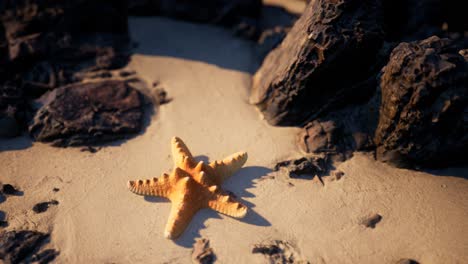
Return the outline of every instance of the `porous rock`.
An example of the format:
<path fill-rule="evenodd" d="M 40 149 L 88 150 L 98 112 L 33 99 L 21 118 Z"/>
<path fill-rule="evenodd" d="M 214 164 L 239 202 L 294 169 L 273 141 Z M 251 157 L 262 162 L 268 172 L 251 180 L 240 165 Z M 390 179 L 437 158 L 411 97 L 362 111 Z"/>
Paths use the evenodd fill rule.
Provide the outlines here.
<path fill-rule="evenodd" d="M 124 81 L 110 80 L 105 81 L 73 84 L 56 89 L 42 97 L 43 106 L 37 112 L 29 129 L 31 136 L 38 141 L 51 142 L 56 146 L 64 146 L 85 145 L 122 138 L 140 131 L 142 125 L 143 111 L 143 95 Z"/>
<path fill-rule="evenodd" d="M 358 101 L 364 96 L 371 96 L 376 88 L 358 84 L 369 78 L 375 67 L 376 58 L 383 42 L 383 37 L 381 17 L 381 1 L 369 1 L 347 0 L 334 1 L 328 0 L 316 0 L 310 2 L 305 11 L 279 46 L 268 54 L 260 68 L 253 77 L 253 86 L 249 101 L 260 109 L 269 123 L 275 125 L 299 125 L 341 105 Z"/>
<path fill-rule="evenodd" d="M 380 84 L 382 96 L 378 125 L 375 135 L 375 142 L 377 146 L 377 159 L 401 167 L 410 167 L 415 164 L 427 166 L 443 166 L 456 163 L 465 160 L 468 152 L 468 62 L 460 53 L 457 47 L 452 45 L 450 40 L 438 38 L 434 36 L 421 41 L 402 43 L 395 48 L 391 54 L 390 61 L 383 69 Z"/>

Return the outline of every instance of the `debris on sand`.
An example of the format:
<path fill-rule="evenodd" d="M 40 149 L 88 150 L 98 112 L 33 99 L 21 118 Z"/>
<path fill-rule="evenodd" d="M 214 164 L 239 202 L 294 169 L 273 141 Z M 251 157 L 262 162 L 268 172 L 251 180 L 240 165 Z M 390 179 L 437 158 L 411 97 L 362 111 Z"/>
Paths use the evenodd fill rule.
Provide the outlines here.
<path fill-rule="evenodd" d="M 253 246 L 252 253 L 255 254 L 262 254 L 268 259 L 269 263 L 274 264 L 294 263 L 305 264 L 310 262 L 301 259 L 299 251 L 290 242 L 286 241 L 279 240 L 275 240 L 268 243 L 257 244 Z"/>
<path fill-rule="evenodd" d="M 58 253 L 55 249 L 49 249 L 39 252 L 42 246 L 49 241 L 50 236 L 51 235 L 35 231 L 27 230 L 23 230 L 19 231 L 12 231 L 0 233 L 0 254 L 0 258 L 3 262 L 1 263 L 29 263 L 33 262 L 42 263 L 48 263 L 54 260 Z"/>
<path fill-rule="evenodd" d="M 378 214 L 373 214 L 371 215 L 366 217 L 359 223 L 361 224 L 368 228 L 375 228 L 377 223 L 378 223 L 382 220 L 382 216 Z"/>
<path fill-rule="evenodd" d="M 200 238 L 202 239 L 197 239 L 195 243 L 193 245 L 192 258 L 192 263 L 209 264 L 214 263 L 216 257 L 213 250 L 209 245 L 209 240 L 204 238 Z"/>

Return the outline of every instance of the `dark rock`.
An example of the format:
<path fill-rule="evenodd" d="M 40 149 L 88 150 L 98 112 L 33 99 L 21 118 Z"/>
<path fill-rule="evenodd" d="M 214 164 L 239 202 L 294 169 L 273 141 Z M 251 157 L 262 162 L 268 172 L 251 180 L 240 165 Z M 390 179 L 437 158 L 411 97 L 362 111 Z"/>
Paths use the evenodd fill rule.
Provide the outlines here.
<path fill-rule="evenodd" d="M 45 234 L 37 231 L 21 230 L 23 231 L 12 231 L 0 233 L 0 258 L 5 264 L 28 263 L 32 262 L 33 255 L 37 253 L 44 244 L 48 242 L 49 238 L 49 234 Z M 47 258 L 41 258 L 52 260 L 50 250 L 45 253 L 39 253 L 39 255 L 44 256 L 50 256 Z M 55 254 L 53 255 L 58 255 L 54 250 Z M 40 262 L 42 263 L 48 263 L 47 262 Z"/>
<path fill-rule="evenodd" d="M 294 178 L 303 178 L 304 175 L 309 175 L 311 179 L 316 176 L 320 176 L 324 174 L 329 170 L 330 166 L 330 162 L 327 156 L 312 156 L 310 157 L 304 157 L 297 159 L 292 160 L 288 160 L 280 162 L 275 165 L 275 170 L 277 171 L 283 168 L 287 170 L 289 174 L 289 177 Z"/>
<path fill-rule="evenodd" d="M 192 258 L 193 263 L 208 264 L 214 263 L 216 259 L 216 255 L 214 254 L 213 250 L 209 245 L 209 241 L 208 239 L 200 238 L 202 239 L 197 239 L 196 241 L 193 245 Z"/>
<path fill-rule="evenodd" d="M 31 259 L 32 262 L 36 262 L 41 264 L 53 262 L 52 261 L 59 255 L 58 251 L 57 251 L 53 249 L 48 249 L 41 252 L 34 254 Z"/>
<path fill-rule="evenodd" d="M 262 0 L 201 0 L 196 2 L 183 0 L 133 0 L 128 2 L 129 10 L 129 15 L 158 16 L 165 16 L 177 19 L 204 23 L 208 23 L 231 26 L 239 22 L 244 18 L 257 18 L 260 14 L 262 4 Z"/>
<path fill-rule="evenodd" d="M 374 148 L 373 137 L 377 126 L 380 95 L 378 92 L 371 100 L 365 104 L 352 106 L 328 114 L 305 125 L 299 134 L 297 143 L 300 149 L 306 153 L 315 154 L 323 153 L 329 156 L 335 161 L 343 161 L 351 157 L 354 151 L 359 150 L 370 150 Z"/>
<path fill-rule="evenodd" d="M 172 101 L 172 98 L 170 98 L 167 96 L 167 92 L 162 88 L 156 88 L 154 92 L 155 98 L 158 105 L 166 104 Z"/>
<path fill-rule="evenodd" d="M 353 0 L 345 1 L 317 0 L 310 3 L 304 13 L 294 25 L 280 46 L 274 50 L 267 56 L 262 65 L 253 78 L 253 86 L 249 102 L 258 106 L 269 123 L 275 125 L 299 125 L 304 122 L 343 105 L 359 101 L 364 97 L 370 98 L 376 88 L 361 84 L 374 75 L 378 54 L 383 42 L 382 22 L 380 21 L 382 8 L 381 1 L 363 1 Z"/>
<path fill-rule="evenodd" d="M 42 213 L 46 211 L 52 205 L 58 205 L 59 203 L 59 202 L 55 200 L 52 200 L 48 202 L 42 202 L 37 204 L 33 206 L 32 210 L 36 213 Z"/>
<path fill-rule="evenodd" d="M 22 88 L 14 83 L 0 83 L 0 137 L 13 137 L 19 135 L 22 128 L 22 124 L 26 118 L 25 103 Z"/>
<path fill-rule="evenodd" d="M 277 264 L 294 263 L 301 263 L 305 264 L 309 263 L 308 261 L 301 259 L 299 250 L 292 244 L 290 242 L 278 240 L 274 240 L 269 243 L 261 244 L 254 245 L 252 252 L 254 254 L 262 254 L 268 259 L 269 263 Z"/>
<path fill-rule="evenodd" d="M 3 194 L 8 195 L 20 195 L 21 192 L 16 189 L 13 185 L 9 184 L 3 184 L 2 190 Z"/>
<path fill-rule="evenodd" d="M 29 128 L 29 132 L 34 139 L 40 141 L 51 142 L 56 146 L 68 146 L 92 144 L 126 137 L 141 130 L 143 115 L 143 95 L 123 81 L 106 80 L 108 81 L 73 84 L 56 89 L 43 97 L 44 106 L 36 113 L 33 123 Z"/>
<path fill-rule="evenodd" d="M 336 180 L 340 180 L 345 174 L 345 173 L 341 171 L 337 171 L 333 173 L 334 176 Z"/>
<path fill-rule="evenodd" d="M 53 188 L 53 192 L 57 192 L 61 190 L 60 189 L 55 187 Z"/>
<path fill-rule="evenodd" d="M 8 226 L 8 222 L 6 220 L 6 216 L 5 212 L 4 212 L 0 210 L 0 227 L 2 227 L 3 228 Z"/>
<path fill-rule="evenodd" d="M 418 264 L 420 263 L 416 261 L 411 259 L 401 259 L 397 261 L 396 264 Z"/>
<path fill-rule="evenodd" d="M 83 148 L 79 151 L 84 152 L 89 152 L 94 154 L 94 153 L 98 152 L 101 148 L 97 148 L 92 146 L 87 146 Z"/>
<path fill-rule="evenodd" d="M 361 224 L 365 226 L 365 227 L 372 228 L 372 229 L 376 227 L 376 224 L 380 222 L 382 220 L 382 216 L 378 214 L 373 214 L 373 215 L 366 217 L 361 221 Z"/>
<path fill-rule="evenodd" d="M 380 83 L 382 96 L 378 126 L 375 135 L 375 142 L 377 146 L 377 159 L 387 162 L 399 167 L 410 167 L 414 164 L 429 166 L 444 166 L 461 162 L 466 162 L 466 153 L 468 153 L 468 62 L 459 52 L 458 48 L 453 46 L 449 40 L 432 37 L 421 41 L 400 44 L 393 51 L 389 62 L 383 69 Z"/>

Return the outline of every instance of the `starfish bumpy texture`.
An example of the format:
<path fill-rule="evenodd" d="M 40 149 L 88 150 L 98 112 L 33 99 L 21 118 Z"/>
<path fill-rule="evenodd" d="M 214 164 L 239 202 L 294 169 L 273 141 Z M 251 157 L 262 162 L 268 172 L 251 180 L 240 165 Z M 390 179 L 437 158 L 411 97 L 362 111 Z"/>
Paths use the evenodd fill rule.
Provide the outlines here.
<path fill-rule="evenodd" d="M 216 161 L 206 165 L 203 161 L 197 163 L 184 143 L 180 138 L 174 137 L 171 142 L 173 159 L 175 164 L 175 168 L 171 174 L 164 174 L 160 177 L 146 180 L 128 181 L 128 188 L 133 192 L 140 195 L 151 196 L 157 196 L 167 198 L 171 201 L 172 206 L 169 218 L 164 232 L 165 238 L 174 239 L 181 235 L 197 211 L 203 208 L 209 208 L 232 217 L 241 218 L 245 216 L 247 212 L 247 207 L 236 200 L 233 195 L 222 190 L 220 186 L 227 178 L 233 174 L 243 166 L 247 159 L 247 152 L 238 152 L 228 157 L 221 161 Z"/>

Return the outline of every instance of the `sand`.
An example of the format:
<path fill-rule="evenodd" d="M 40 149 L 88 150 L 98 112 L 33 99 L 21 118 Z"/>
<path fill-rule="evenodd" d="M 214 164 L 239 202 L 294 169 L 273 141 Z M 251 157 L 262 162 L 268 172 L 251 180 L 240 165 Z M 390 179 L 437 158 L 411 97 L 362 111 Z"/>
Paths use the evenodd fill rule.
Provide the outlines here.
<path fill-rule="evenodd" d="M 341 179 L 332 181 L 332 176 L 324 177 L 324 187 L 317 180 L 291 179 L 282 171 L 272 172 L 275 162 L 301 156 L 294 144 L 297 128 L 270 127 L 254 107 L 248 104 L 248 92 L 251 74 L 255 69 L 255 49 L 252 43 L 236 38 L 227 30 L 211 26 L 185 23 L 162 18 L 130 18 L 131 36 L 138 44 L 129 67 L 150 84 L 157 80 L 173 100 L 155 110 L 143 132 L 131 139 L 108 144 L 96 153 L 81 152 L 79 148 L 55 148 L 23 137 L 0 141 L 0 181 L 20 186 L 24 196 L 10 197 L 0 205 L 0 210 L 6 212 L 9 225 L 5 230 L 34 229 L 53 233 L 48 247 L 60 250 L 56 263 L 190 263 L 191 247 L 196 237 L 208 238 L 219 263 L 266 263 L 264 255 L 251 253 L 254 245 L 274 240 L 287 241 L 294 249 L 297 258 L 317 263 L 393 263 L 402 258 L 411 258 L 423 263 L 468 263 L 468 168 L 446 169 L 428 173 L 393 168 L 374 160 L 370 154 L 360 153 L 335 168 L 345 173 Z M 198 212 L 181 238 L 174 241 L 165 239 L 163 233 L 171 204 L 163 199 L 144 198 L 129 192 L 125 186 L 128 179 L 151 178 L 171 170 L 173 166 L 170 154 L 170 138 L 176 135 L 182 138 L 199 160 L 215 160 L 241 150 L 249 152 L 249 159 L 244 167 L 222 186 L 235 193 L 251 209 L 246 217 L 239 220 L 205 209 Z M 36 203 L 56 199 L 60 204 L 41 214 L 35 214 L 31 209 Z M 372 230 L 360 224 L 365 217 L 377 213 L 383 218 Z"/>

